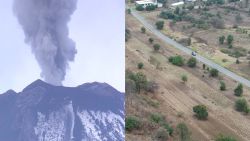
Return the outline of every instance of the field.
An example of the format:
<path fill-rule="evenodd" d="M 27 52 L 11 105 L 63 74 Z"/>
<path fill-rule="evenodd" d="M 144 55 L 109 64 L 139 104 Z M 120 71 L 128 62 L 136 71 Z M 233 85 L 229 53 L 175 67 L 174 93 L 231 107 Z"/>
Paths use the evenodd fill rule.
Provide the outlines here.
<path fill-rule="evenodd" d="M 137 93 L 126 93 L 126 117 L 134 116 L 138 118 L 142 124 L 138 129 L 126 132 L 126 141 L 151 141 L 160 125 L 153 123 L 150 119 L 154 114 L 163 116 L 165 121 L 174 129 L 173 135 L 167 140 L 179 140 L 179 134 L 177 131 L 177 125 L 182 122 L 187 125 L 191 135 L 192 140 L 197 141 L 208 141 L 213 140 L 220 134 L 229 135 L 234 137 L 239 141 L 250 141 L 250 117 L 235 110 L 234 103 L 239 98 L 235 96 L 233 91 L 237 84 L 238 83 L 221 74 L 216 78 L 210 77 L 208 71 L 202 69 L 202 64 L 198 63 L 196 68 L 191 68 L 185 65 L 181 67 L 172 65 L 168 60 L 169 56 L 179 55 L 183 56 L 186 60 L 191 57 L 183 54 L 174 48 L 163 43 L 148 31 L 145 34 L 141 33 L 141 29 L 142 25 L 131 15 L 127 13 L 126 18 L 126 29 L 129 30 L 129 35 L 126 44 L 126 70 L 134 73 L 141 72 L 146 75 L 148 80 L 156 82 L 159 87 L 156 92 L 152 93 L 144 91 Z M 198 120 L 194 115 L 192 107 L 199 104 L 204 104 L 208 109 L 209 116 L 207 120 Z M 165 27 L 163 32 L 168 35 L 170 35 L 177 40 L 186 36 L 186 33 L 176 30 L 173 33 L 172 29 Z M 217 53 L 218 58 L 225 58 L 229 61 L 225 63 L 227 67 L 234 65 L 234 58 L 229 57 L 218 51 L 218 47 L 210 47 Z M 152 22 L 155 21 L 160 11 L 142 13 Z M 197 30 L 192 37 L 192 42 L 198 42 L 195 44 L 203 44 L 208 47 L 212 46 L 213 43 L 209 44 L 196 41 L 194 35 L 199 33 Z M 250 90 L 244 86 L 244 93 L 243 97 L 249 101 L 250 95 Z M 219 85 L 222 80 L 226 83 L 227 89 L 226 91 L 219 91 Z M 153 46 L 155 42 L 161 46 L 159 51 L 154 51 Z M 185 74 L 188 78 L 187 82 L 182 82 L 181 76 Z M 144 65 L 142 69 L 138 69 L 138 63 L 143 63 Z M 154 43 L 153 44 L 149 43 L 148 38 L 154 38 Z M 205 31 L 211 34 L 216 34 L 209 31 Z M 208 54 L 213 58 L 212 52 Z M 203 52 L 203 49 L 197 48 Z M 239 64 L 244 66 L 244 63 Z M 167 24 L 169 21 L 165 20 Z"/>
<path fill-rule="evenodd" d="M 168 36 L 180 42 L 184 39 L 191 38 L 191 44 L 187 46 L 196 51 L 203 56 L 212 60 L 217 63 L 246 78 L 250 79 L 250 71 L 248 71 L 250 68 L 250 46 L 249 48 L 250 40 L 250 16 L 248 8 L 239 8 L 241 3 L 237 3 L 233 4 L 227 4 L 220 6 L 206 6 L 206 10 L 202 9 L 195 9 L 186 11 L 186 17 L 193 17 L 195 20 L 195 22 L 186 20 L 177 21 L 170 19 L 164 19 L 159 16 L 162 11 L 171 11 L 166 8 L 159 8 L 156 10 L 150 12 L 146 11 L 140 12 L 150 23 L 154 25 L 156 21 L 162 20 L 165 22 L 164 29 L 161 31 Z M 226 39 L 228 35 L 233 35 L 234 40 L 230 49 L 229 45 L 227 43 L 221 44 L 219 42 L 219 37 L 224 36 Z M 219 19 L 223 20 L 223 28 L 218 28 L 214 27 L 211 23 L 214 19 Z M 237 59 L 239 60 L 240 64 L 236 64 Z"/>

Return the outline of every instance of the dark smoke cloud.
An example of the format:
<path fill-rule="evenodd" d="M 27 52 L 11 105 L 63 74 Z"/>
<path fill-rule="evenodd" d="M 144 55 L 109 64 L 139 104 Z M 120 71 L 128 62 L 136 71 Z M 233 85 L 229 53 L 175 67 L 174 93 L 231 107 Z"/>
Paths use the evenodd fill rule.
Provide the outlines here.
<path fill-rule="evenodd" d="M 38 62 L 41 69 L 41 77 L 47 82 L 56 85 L 62 85 L 62 81 L 64 80 L 69 61 L 74 61 L 76 50 L 74 41 L 68 37 L 69 33 L 67 24 L 70 20 L 70 16 L 72 15 L 76 8 L 77 0 L 14 0 L 14 12 L 25 33 L 25 42 L 29 44 L 35 57 Z"/>

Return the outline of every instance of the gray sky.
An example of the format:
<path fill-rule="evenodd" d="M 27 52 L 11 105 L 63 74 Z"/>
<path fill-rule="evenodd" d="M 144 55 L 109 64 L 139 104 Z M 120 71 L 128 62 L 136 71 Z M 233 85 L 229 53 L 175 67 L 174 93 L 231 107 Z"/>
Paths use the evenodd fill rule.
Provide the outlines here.
<path fill-rule="evenodd" d="M 70 36 L 76 43 L 76 47 L 78 51 L 74 62 L 70 63 L 70 69 L 68 70 L 64 83 L 63 81 L 64 86 L 77 86 L 87 82 L 93 82 L 95 81 L 108 83 L 120 91 L 124 92 L 125 90 L 124 86 L 125 72 L 125 56 L 124 29 L 125 25 L 124 8 L 124 0 L 107 0 L 103 1 L 83 0 L 78 0 L 78 7 L 74 14 L 70 23 L 69 24 Z M 18 92 L 22 90 L 26 86 L 35 80 L 40 78 L 40 73 L 41 71 L 31 51 L 30 47 L 24 43 L 24 35 L 21 27 L 18 23 L 16 17 L 13 16 L 12 7 L 13 0 L 6 1 L 2 1 L 0 8 L 0 19 L 2 19 L 0 23 L 0 67 L 0 93 L 3 93 L 8 90 L 12 89 Z"/>

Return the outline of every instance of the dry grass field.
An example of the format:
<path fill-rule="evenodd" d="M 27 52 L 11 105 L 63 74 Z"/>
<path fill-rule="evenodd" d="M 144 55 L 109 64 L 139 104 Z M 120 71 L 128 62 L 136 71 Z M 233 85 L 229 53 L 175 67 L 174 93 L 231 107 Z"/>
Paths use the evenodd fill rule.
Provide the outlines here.
<path fill-rule="evenodd" d="M 174 134 L 168 139 L 171 141 L 179 141 L 179 136 L 176 130 L 176 126 L 183 121 L 188 127 L 191 132 L 191 137 L 193 141 L 213 141 L 217 135 L 221 133 L 225 135 L 230 135 L 234 137 L 239 141 L 250 141 L 250 117 L 235 110 L 234 105 L 237 98 L 233 91 L 237 84 L 238 83 L 221 74 L 216 78 L 210 77 L 206 71 L 202 69 L 202 64 L 198 63 L 196 68 L 190 68 L 186 65 L 181 67 L 175 66 L 168 62 L 168 57 L 175 55 L 182 55 L 186 60 L 191 57 L 183 54 L 174 48 L 163 43 L 148 31 L 144 35 L 140 30 L 142 26 L 133 16 L 126 14 L 126 27 L 130 32 L 130 37 L 126 43 L 126 69 L 133 72 L 141 72 L 146 75 L 148 80 L 154 81 L 159 85 L 159 89 L 154 93 L 141 92 L 140 94 L 126 95 L 126 116 L 137 116 L 143 124 L 141 129 L 129 132 L 126 132 L 126 141 L 151 141 L 154 134 L 158 126 L 148 121 L 153 113 L 157 113 L 163 115 L 165 119 L 174 129 Z M 194 117 L 192 107 L 198 104 L 203 104 L 207 106 L 209 115 L 207 120 L 201 121 Z M 159 51 L 155 52 L 153 49 L 153 44 L 150 44 L 148 40 L 150 37 L 154 39 L 154 43 L 158 43 L 161 47 Z M 219 86 L 221 79 L 225 82 L 227 87 L 227 91 L 220 91 Z M 244 86 L 244 96 L 249 102 L 250 94 L 250 90 Z M 145 13 L 145 17 L 149 16 L 149 19 L 153 21 L 157 19 L 150 19 L 150 17 L 156 17 L 157 12 Z M 184 74 L 188 77 L 188 82 L 183 83 L 180 76 Z M 143 69 L 138 69 L 137 64 L 141 62 L 144 64 Z M 178 32 L 172 32 L 171 36 L 177 36 L 172 34 L 180 34 L 180 36 L 185 36 L 185 34 Z M 171 32 L 169 28 L 165 27 L 165 32 Z M 229 56 L 228 61 L 234 61 Z M 217 51 L 217 46 L 213 48 Z M 211 46 L 210 44 L 206 44 L 206 46 Z M 215 34 L 211 32 L 210 34 Z"/>

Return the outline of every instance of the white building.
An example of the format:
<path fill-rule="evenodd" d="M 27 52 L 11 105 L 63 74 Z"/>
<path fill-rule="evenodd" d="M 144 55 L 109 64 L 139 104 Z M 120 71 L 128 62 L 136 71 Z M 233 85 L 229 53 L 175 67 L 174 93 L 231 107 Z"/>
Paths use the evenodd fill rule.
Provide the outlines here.
<path fill-rule="evenodd" d="M 159 7 L 162 7 L 162 4 L 158 4 L 157 1 L 158 0 L 138 0 L 140 1 L 136 1 L 135 4 L 137 6 L 143 6 L 143 8 L 147 8 L 146 7 L 151 5 L 155 5 Z"/>
<path fill-rule="evenodd" d="M 171 4 L 171 8 L 176 8 L 176 7 L 184 5 L 184 2 L 182 1 L 174 3 Z"/>

